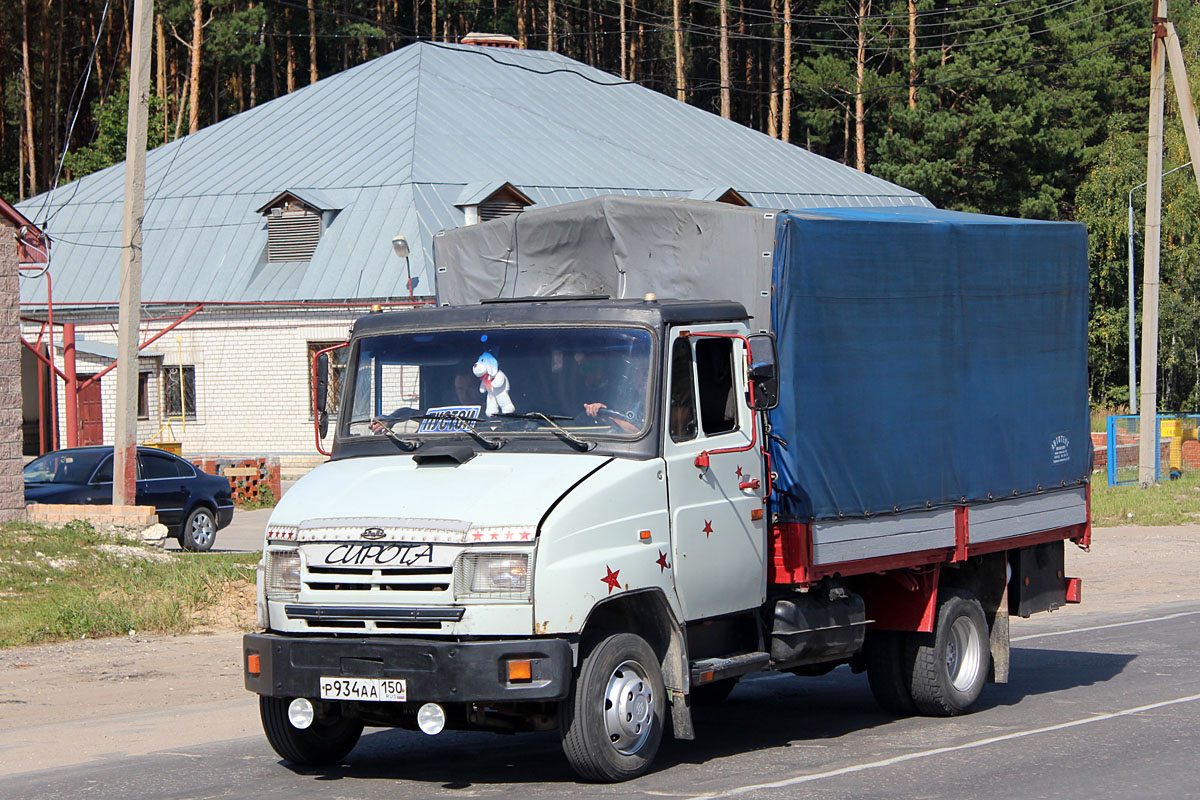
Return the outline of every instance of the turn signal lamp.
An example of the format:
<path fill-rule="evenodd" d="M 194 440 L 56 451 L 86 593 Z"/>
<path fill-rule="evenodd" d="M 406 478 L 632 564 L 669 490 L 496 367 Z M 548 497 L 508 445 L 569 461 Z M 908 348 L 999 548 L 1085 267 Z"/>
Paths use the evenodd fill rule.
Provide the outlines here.
<path fill-rule="evenodd" d="M 260 661 L 260 655 L 256 653 L 247 655 L 247 672 L 251 675 L 259 675 L 261 670 Z"/>
<path fill-rule="evenodd" d="M 532 679 L 532 672 L 531 661 L 527 659 L 521 660 L 508 660 L 507 665 L 508 680 L 510 683 L 521 682 L 530 682 Z"/>

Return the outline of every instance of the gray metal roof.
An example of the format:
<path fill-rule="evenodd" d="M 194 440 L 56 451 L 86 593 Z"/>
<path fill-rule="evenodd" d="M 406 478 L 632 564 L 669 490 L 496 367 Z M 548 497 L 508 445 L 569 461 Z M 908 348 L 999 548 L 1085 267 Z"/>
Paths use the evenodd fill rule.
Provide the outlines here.
<path fill-rule="evenodd" d="M 391 239 L 398 234 L 408 238 L 417 295 L 433 295 L 431 237 L 439 230 L 464 224 L 460 198 L 480 186 L 510 182 L 540 206 L 612 194 L 687 197 L 718 185 L 732 187 L 755 206 L 780 209 L 875 205 L 931 205 L 922 196 L 554 53 L 420 42 L 330 77 L 153 150 L 147 159 L 143 302 L 227 302 L 407 298 L 405 264 L 392 252 Z M 115 304 L 118 296 L 123 165 L 116 165 L 17 206 L 40 223 L 52 239 L 55 303 Z M 267 262 L 265 220 L 256 210 L 284 191 L 319 198 L 321 206 L 336 209 L 310 262 Z M 44 281 L 22 281 L 22 303 L 45 303 Z"/>

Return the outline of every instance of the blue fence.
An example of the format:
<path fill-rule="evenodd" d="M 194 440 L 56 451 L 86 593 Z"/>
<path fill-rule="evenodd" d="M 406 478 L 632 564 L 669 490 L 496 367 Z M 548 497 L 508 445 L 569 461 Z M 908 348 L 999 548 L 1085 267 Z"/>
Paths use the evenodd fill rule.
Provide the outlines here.
<path fill-rule="evenodd" d="M 1186 472 L 1200 470 L 1200 414 L 1159 414 L 1155 428 L 1156 446 L 1155 481 L 1180 477 Z M 1136 415 L 1111 415 L 1107 417 L 1106 456 L 1108 485 L 1137 485 L 1139 478 L 1140 417 Z"/>

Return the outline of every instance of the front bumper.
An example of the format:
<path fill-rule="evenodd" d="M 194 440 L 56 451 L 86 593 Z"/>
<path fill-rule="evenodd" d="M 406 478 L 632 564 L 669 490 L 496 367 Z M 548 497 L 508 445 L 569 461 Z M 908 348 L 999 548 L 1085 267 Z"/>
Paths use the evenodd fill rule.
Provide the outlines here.
<path fill-rule="evenodd" d="M 567 697 L 574 663 L 569 642 L 563 639 L 525 639 L 465 642 L 375 637 L 345 638 L 284 636 L 255 632 L 243 638 L 243 667 L 246 689 L 264 696 L 318 698 L 321 677 L 406 679 L 408 702 L 506 702 L 556 700 Z M 510 659 L 530 659 L 532 680 L 513 683 L 508 682 L 506 662 Z M 247 669 L 249 655 L 259 655 L 259 674 L 251 675 Z"/>

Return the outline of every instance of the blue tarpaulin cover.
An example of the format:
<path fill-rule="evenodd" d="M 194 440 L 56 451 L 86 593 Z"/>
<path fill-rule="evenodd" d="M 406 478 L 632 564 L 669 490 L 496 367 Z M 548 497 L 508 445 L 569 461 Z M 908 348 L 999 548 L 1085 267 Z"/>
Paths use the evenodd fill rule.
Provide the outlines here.
<path fill-rule="evenodd" d="M 1031 221 L 920 208 L 903 209 L 836 209 L 784 213 L 778 217 L 773 272 L 772 327 L 777 337 L 782 379 L 779 407 L 770 414 L 774 432 L 788 444 L 771 443 L 779 510 L 785 520 L 822 520 L 871 516 L 1030 494 L 1086 482 L 1091 466 L 1087 371 L 1088 264 L 1085 227 L 1078 224 Z"/>

